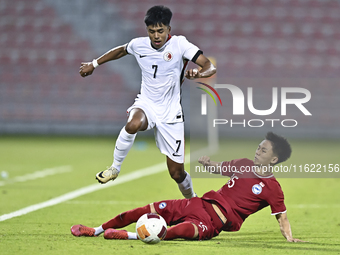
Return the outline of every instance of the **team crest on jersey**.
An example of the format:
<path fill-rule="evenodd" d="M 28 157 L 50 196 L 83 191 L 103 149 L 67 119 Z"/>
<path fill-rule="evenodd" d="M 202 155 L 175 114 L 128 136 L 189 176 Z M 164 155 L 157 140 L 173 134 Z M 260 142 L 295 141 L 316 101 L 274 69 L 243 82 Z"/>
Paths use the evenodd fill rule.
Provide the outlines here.
<path fill-rule="evenodd" d="M 166 202 L 163 202 L 159 204 L 159 209 L 163 209 L 167 206 Z"/>
<path fill-rule="evenodd" d="M 169 62 L 170 61 L 173 59 L 173 53 L 169 51 L 167 52 L 165 52 L 163 56 L 164 60 Z"/>
<path fill-rule="evenodd" d="M 256 184 L 252 186 L 252 191 L 255 195 L 259 195 L 262 191 L 262 186 L 260 184 Z"/>

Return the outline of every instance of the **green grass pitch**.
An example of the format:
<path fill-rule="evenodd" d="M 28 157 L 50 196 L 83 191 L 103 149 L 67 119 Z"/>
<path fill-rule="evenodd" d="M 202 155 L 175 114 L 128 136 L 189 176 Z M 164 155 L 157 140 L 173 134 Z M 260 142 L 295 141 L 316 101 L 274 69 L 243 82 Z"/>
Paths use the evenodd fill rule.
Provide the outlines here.
<path fill-rule="evenodd" d="M 266 208 L 248 218 L 239 232 L 232 233 L 222 232 L 219 236 L 207 241 L 188 241 L 184 240 L 164 241 L 156 245 L 147 245 L 139 241 L 105 240 L 102 236 L 93 238 L 77 238 L 71 235 L 70 230 L 71 225 L 80 224 L 95 227 L 108 220 L 121 212 L 159 200 L 182 198 L 176 184 L 165 170 L 159 173 L 93 192 L 53 206 L 45 208 L 0 222 L 0 254 L 143 254 L 291 254 L 340 254 L 340 182 L 339 178 L 325 179 L 306 178 L 292 179 L 279 179 L 285 195 L 288 216 L 291 224 L 294 237 L 310 242 L 307 243 L 287 243 L 281 234 L 274 216 L 270 216 L 270 209 Z M 0 137 L 0 171 L 2 175 L 0 179 L 0 216 L 36 204 L 43 202 L 73 191 L 96 183 L 94 177 L 97 172 L 106 168 L 112 161 L 112 154 L 115 138 L 107 137 Z M 339 163 L 340 148 L 337 141 L 295 141 L 293 145 L 293 158 L 288 162 L 311 161 L 322 164 Z M 121 173 L 117 180 L 128 173 L 163 162 L 166 158 L 158 150 L 153 141 L 139 137 L 126 159 Z M 219 189 L 228 179 L 214 178 L 192 178 L 195 189 L 199 196 L 211 189 Z M 236 157 L 253 157 L 258 141 L 254 141 L 253 147 L 245 151 L 243 144 L 235 141 L 228 143 L 233 152 L 225 158 Z M 17 177 L 60 166 L 67 166 L 70 171 L 20 181 Z M 126 230 L 133 231 L 135 226 L 130 225 Z M 189 153 L 188 142 L 186 148 Z M 190 168 L 187 162 L 186 169 Z"/>

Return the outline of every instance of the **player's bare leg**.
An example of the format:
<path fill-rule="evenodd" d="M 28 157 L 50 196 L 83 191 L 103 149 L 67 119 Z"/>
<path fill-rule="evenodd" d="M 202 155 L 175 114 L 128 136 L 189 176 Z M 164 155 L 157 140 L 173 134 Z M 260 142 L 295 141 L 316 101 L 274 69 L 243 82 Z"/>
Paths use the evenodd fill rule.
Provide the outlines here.
<path fill-rule="evenodd" d="M 168 157 L 167 158 L 167 164 L 168 168 L 171 178 L 175 180 L 177 183 L 180 190 L 185 198 L 191 198 L 197 196 L 194 191 L 193 188 L 191 177 L 184 169 L 184 164 L 182 163 L 178 163 L 172 160 Z"/>
<path fill-rule="evenodd" d="M 127 123 L 125 127 L 127 132 L 131 134 L 134 134 L 138 132 L 139 131 L 144 131 L 147 129 L 148 125 L 148 121 L 146 116 L 143 110 L 139 108 L 135 108 L 131 110 L 129 116 Z"/>
<path fill-rule="evenodd" d="M 111 180 L 113 180 L 117 178 L 120 171 L 121 165 L 126 157 L 134 142 L 137 132 L 146 130 L 148 126 L 148 121 L 145 114 L 143 110 L 139 108 L 135 108 L 131 110 L 131 111 L 126 125 L 122 128 L 116 142 L 114 152 L 114 161 L 112 165 L 107 169 L 96 174 L 96 178 L 101 184 L 106 183 Z"/>

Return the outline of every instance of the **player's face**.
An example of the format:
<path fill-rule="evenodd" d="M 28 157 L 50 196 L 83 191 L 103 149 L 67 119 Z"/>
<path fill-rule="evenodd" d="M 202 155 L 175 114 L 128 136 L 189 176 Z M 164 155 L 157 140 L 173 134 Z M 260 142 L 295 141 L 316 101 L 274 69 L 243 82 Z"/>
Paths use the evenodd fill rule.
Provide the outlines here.
<path fill-rule="evenodd" d="M 161 48 L 164 45 L 168 38 L 169 33 L 170 33 L 171 28 L 172 27 L 161 24 L 160 26 L 159 24 L 155 26 L 153 25 L 151 25 L 147 26 L 148 35 L 151 41 L 153 47 L 157 49 Z"/>
<path fill-rule="evenodd" d="M 259 145 L 256 151 L 254 160 L 254 164 L 257 166 L 266 166 L 274 164 L 277 160 L 277 158 L 275 154 L 273 153 L 272 146 L 271 142 L 267 140 L 263 140 Z"/>

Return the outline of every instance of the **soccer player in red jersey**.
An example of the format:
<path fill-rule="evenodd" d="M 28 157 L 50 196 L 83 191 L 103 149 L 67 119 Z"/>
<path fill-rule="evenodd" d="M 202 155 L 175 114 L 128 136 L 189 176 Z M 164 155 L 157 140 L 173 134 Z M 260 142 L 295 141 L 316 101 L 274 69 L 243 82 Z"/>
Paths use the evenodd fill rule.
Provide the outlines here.
<path fill-rule="evenodd" d="M 286 209 L 283 192 L 280 185 L 274 176 L 271 170 L 274 165 L 285 161 L 291 156 L 291 146 L 285 138 L 273 133 L 269 132 L 256 150 L 254 160 L 243 158 L 229 161 L 219 162 L 211 161 L 209 157 L 203 156 L 198 160 L 209 172 L 230 177 L 229 181 L 217 191 L 209 191 L 200 198 L 196 197 L 190 199 L 170 200 L 165 200 L 157 202 L 122 213 L 97 228 L 91 228 L 81 225 L 72 226 L 71 231 L 74 236 L 96 236 L 104 232 L 104 239 L 137 239 L 137 234 L 122 230 L 117 230 L 137 221 L 144 213 L 157 213 L 163 217 L 169 226 L 165 240 L 180 238 L 201 240 L 210 239 L 217 235 L 222 231 L 238 231 L 245 220 L 248 216 L 270 205 L 272 213 L 276 217 L 282 234 L 288 242 L 304 242 L 301 240 L 293 238 L 290 224 L 287 217 Z"/>

